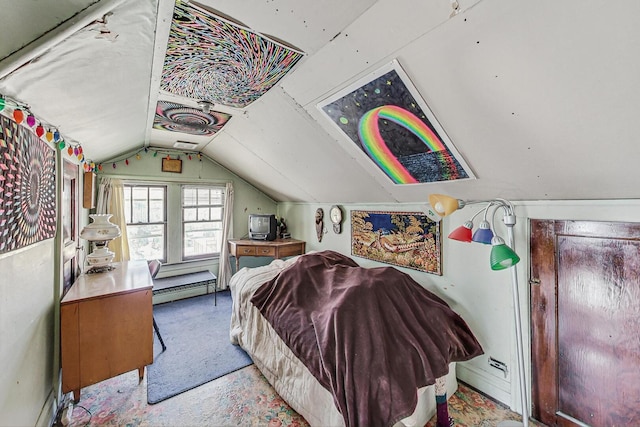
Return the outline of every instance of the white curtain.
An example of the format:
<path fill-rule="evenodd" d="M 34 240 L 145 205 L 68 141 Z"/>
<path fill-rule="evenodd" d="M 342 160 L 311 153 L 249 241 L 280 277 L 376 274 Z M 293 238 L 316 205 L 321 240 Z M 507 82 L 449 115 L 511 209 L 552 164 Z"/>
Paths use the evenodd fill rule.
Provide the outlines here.
<path fill-rule="evenodd" d="M 233 225 L 232 221 L 233 215 L 234 192 L 232 183 L 227 183 L 225 190 L 225 204 L 222 233 L 222 245 L 220 254 L 218 275 L 217 282 L 218 289 L 227 289 L 232 273 L 227 242 L 230 236 Z"/>
<path fill-rule="evenodd" d="M 100 180 L 97 198 L 96 213 L 101 214 L 112 214 L 110 221 L 114 224 L 118 225 L 122 233 L 120 237 L 111 241 L 108 245 L 109 249 L 115 253 L 114 261 L 128 261 L 130 258 L 124 211 L 124 186 L 121 180 L 102 176 Z"/>

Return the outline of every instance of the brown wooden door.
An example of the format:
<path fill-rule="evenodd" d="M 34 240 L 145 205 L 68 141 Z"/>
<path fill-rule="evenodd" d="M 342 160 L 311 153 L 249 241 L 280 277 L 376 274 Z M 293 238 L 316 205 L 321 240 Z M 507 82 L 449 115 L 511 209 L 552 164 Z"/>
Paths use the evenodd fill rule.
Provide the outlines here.
<path fill-rule="evenodd" d="M 575 221 L 531 220 L 531 285 L 532 341 L 532 393 L 533 417 L 551 426 L 640 427 L 640 224 Z"/>

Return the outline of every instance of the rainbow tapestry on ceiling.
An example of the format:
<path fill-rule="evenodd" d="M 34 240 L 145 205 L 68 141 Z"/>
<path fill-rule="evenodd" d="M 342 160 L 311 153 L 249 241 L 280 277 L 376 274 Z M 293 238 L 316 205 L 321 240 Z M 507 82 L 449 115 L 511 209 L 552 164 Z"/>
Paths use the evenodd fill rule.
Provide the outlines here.
<path fill-rule="evenodd" d="M 161 79 L 161 89 L 175 95 L 232 107 L 241 108 L 246 107 L 265 93 L 279 81 L 302 58 L 303 53 L 272 40 L 230 20 L 222 18 L 203 8 L 196 6 L 192 1 L 188 4 L 177 1 L 175 6 Z"/>
<path fill-rule="evenodd" d="M 433 114 L 423 101 L 395 59 L 390 64 L 360 80 L 318 104 L 318 108 L 323 112 L 348 140 L 355 144 L 396 184 L 408 184 L 455 180 L 475 178 L 455 149 Z"/>
<path fill-rule="evenodd" d="M 0 253 L 12 251 L 55 236 L 56 226 L 55 161 L 55 150 L 35 135 L 32 130 L 0 114 Z"/>
<path fill-rule="evenodd" d="M 158 101 L 153 126 L 154 129 L 185 133 L 202 136 L 212 136 L 221 130 L 230 119 L 232 115 L 216 111 L 205 112 L 185 105 L 164 101 Z"/>

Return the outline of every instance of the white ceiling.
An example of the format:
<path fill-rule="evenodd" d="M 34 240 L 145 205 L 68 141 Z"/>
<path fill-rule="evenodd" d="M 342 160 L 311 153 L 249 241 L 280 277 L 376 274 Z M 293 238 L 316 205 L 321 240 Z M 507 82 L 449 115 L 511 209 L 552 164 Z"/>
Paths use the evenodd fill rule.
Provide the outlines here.
<path fill-rule="evenodd" d="M 255 30 L 283 41 L 307 53 L 300 63 L 264 96 L 243 110 L 216 107 L 234 117 L 214 138 L 151 129 L 157 100 L 170 100 L 197 107 L 197 100 L 178 99 L 158 90 L 174 2 L 170 0 L 54 0 L 28 1 L 0 0 L 0 92 L 27 104 L 38 118 L 59 128 L 68 139 L 82 144 L 86 157 L 101 162 L 147 145 L 170 148 L 176 140 L 198 142 L 198 149 L 279 201 L 335 202 L 416 202 L 425 200 L 427 193 L 441 192 L 472 199 L 500 197 L 516 200 L 637 198 L 640 169 L 636 167 L 640 146 L 633 137 L 640 109 L 640 29 L 634 20 L 640 15 L 638 0 L 596 1 L 459 0 L 460 13 L 451 17 L 451 0 L 272 0 L 268 1 L 200 0 L 201 4 L 218 11 Z M 477 179 L 440 183 L 395 185 L 321 114 L 316 104 L 396 58 Z M 95 21 L 108 12 L 106 26 L 114 38 L 97 38 L 105 28 Z"/>

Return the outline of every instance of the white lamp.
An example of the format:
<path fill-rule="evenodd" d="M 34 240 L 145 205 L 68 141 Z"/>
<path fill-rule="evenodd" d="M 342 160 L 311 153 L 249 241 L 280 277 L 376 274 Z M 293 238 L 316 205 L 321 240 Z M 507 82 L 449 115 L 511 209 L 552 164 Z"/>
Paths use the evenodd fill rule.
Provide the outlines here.
<path fill-rule="evenodd" d="M 503 221 L 507 228 L 509 246 L 505 244 L 504 240 L 498 236 L 489 238 L 492 248 L 490 258 L 490 263 L 492 270 L 511 269 L 514 316 L 516 335 L 516 344 L 522 412 L 522 422 L 510 421 L 505 421 L 498 424 L 499 427 L 529 426 L 529 410 L 524 365 L 523 341 L 519 300 L 519 293 L 516 266 L 520 259 L 513 250 L 514 240 L 513 228 L 516 223 L 516 218 L 514 208 L 511 202 L 503 199 L 479 200 L 466 201 L 439 194 L 430 194 L 429 203 L 437 215 L 444 217 L 459 209 L 463 209 L 466 205 L 483 203 L 488 205 L 484 210 L 485 214 L 491 205 L 498 209 L 504 209 Z M 473 226 L 472 220 L 452 232 L 449 237 L 456 240 L 471 242 L 471 230 Z M 481 229 L 488 235 L 492 228 L 484 219 Z M 474 235 L 473 241 L 486 243 L 483 238 L 477 240 Z"/>
<path fill-rule="evenodd" d="M 120 236 L 121 232 L 119 227 L 109 221 L 113 214 L 91 214 L 89 216 L 93 222 L 84 227 L 80 234 L 80 237 L 93 243 L 94 251 L 87 256 L 87 261 L 91 268 L 86 273 L 106 271 L 113 269 L 111 263 L 115 255 L 114 252 L 110 251 L 107 246 L 108 242 Z"/>

